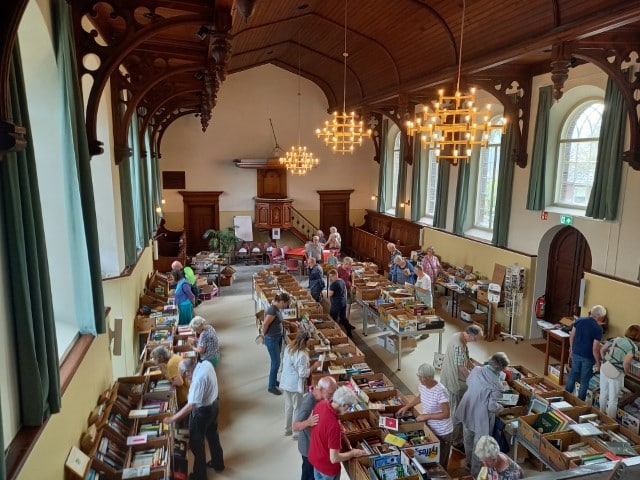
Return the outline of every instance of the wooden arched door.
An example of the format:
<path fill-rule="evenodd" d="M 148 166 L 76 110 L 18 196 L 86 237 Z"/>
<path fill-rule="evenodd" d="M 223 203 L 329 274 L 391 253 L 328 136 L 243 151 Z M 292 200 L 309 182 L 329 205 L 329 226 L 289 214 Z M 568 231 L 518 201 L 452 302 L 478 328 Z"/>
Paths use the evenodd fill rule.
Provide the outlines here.
<path fill-rule="evenodd" d="M 550 322 L 556 323 L 563 317 L 572 315 L 578 303 L 580 294 L 580 283 L 585 271 L 591 271 L 592 258 L 589 246 L 584 236 L 575 228 L 568 226 L 559 231 L 553 239 L 550 246 L 546 288 L 546 310 L 545 319 Z"/>

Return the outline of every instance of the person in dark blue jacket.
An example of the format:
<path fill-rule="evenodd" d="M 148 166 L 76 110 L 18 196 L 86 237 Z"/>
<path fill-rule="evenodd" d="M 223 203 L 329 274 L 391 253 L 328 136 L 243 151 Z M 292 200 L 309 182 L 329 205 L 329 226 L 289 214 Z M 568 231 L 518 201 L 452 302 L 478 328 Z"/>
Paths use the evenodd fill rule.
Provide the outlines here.
<path fill-rule="evenodd" d="M 309 257 L 307 260 L 309 271 L 309 287 L 311 295 L 317 302 L 321 302 L 322 296 L 322 292 L 325 287 L 324 276 L 322 268 L 318 265 L 316 259 L 313 257 Z"/>

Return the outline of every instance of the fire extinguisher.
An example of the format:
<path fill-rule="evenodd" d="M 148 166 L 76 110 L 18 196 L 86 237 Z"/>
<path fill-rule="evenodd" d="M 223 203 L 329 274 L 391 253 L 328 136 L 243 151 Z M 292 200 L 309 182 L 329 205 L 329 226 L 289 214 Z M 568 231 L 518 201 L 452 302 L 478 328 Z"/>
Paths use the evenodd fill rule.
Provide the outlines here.
<path fill-rule="evenodd" d="M 545 318 L 546 300 L 545 295 L 543 295 L 536 300 L 535 309 L 536 318 L 541 319 Z"/>

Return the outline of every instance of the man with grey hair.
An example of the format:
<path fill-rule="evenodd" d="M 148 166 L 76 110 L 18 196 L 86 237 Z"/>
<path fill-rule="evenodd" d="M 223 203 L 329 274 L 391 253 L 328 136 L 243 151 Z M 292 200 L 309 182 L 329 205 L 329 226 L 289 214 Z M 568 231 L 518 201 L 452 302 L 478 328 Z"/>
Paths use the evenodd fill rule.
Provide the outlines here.
<path fill-rule="evenodd" d="M 594 370 L 599 370 L 601 359 L 600 346 L 600 341 L 602 337 L 603 331 L 598 321 L 606 316 L 606 309 L 600 305 L 596 305 L 592 307 L 588 316 L 579 318 L 575 321 L 571 330 L 569 339 L 571 359 L 571 370 L 566 385 L 566 391 L 570 393 L 574 391 L 576 382 L 579 378 L 580 386 L 577 397 L 582 400 L 586 400 L 586 395 L 590 379 L 593 374 Z"/>
<path fill-rule="evenodd" d="M 309 462 L 308 457 L 311 438 L 311 428 L 317 424 L 319 416 L 313 413 L 313 409 L 320 400 L 331 400 L 337 387 L 337 382 L 332 376 L 325 376 L 320 379 L 314 389 L 310 392 L 306 393 L 296 411 L 293 426 L 292 428 L 294 432 L 300 432 L 298 436 L 298 449 L 302 457 L 302 467 L 301 480 L 314 480 L 313 466 Z"/>
<path fill-rule="evenodd" d="M 331 400 L 322 400 L 315 406 L 313 413 L 318 415 L 318 422 L 312 429 L 308 460 L 314 468 L 315 480 L 339 480 L 341 467 L 340 463 L 359 456 L 366 455 L 366 452 L 360 449 L 352 449 L 346 452 L 341 452 L 341 430 L 338 415 L 346 413 L 348 409 L 358 401 L 354 391 L 343 385 L 336 390 Z"/>
<path fill-rule="evenodd" d="M 481 467 L 481 462 L 473 452 L 476 444 L 480 437 L 484 435 L 491 435 L 494 426 L 496 413 L 500 412 L 503 408 L 499 401 L 502 397 L 502 385 L 499 374 L 509 365 L 509 360 L 504 352 L 497 352 L 489 358 L 486 365 L 474 367 L 467 379 L 467 389 L 462 398 L 454 416 L 454 423 L 461 423 L 463 427 L 464 446 L 466 458 L 470 466 L 472 477 L 477 477 Z"/>
<path fill-rule="evenodd" d="M 451 413 L 451 418 L 454 418 L 457 407 L 467 388 L 466 380 L 473 366 L 469 356 L 468 343 L 477 341 L 482 337 L 483 333 L 482 329 L 476 325 L 469 325 L 464 331 L 452 335 L 447 345 L 443 358 L 440 376 L 440 381 L 449 393 L 449 402 Z M 454 429 L 452 441 L 454 446 L 462 451 L 463 445 L 462 425 L 454 425 Z"/>
<path fill-rule="evenodd" d="M 216 367 L 220 358 L 219 339 L 217 333 L 212 325 L 206 323 L 206 320 L 200 316 L 195 316 L 191 321 L 189 325 L 195 334 L 196 336 L 196 341 L 191 344 L 194 351 L 199 354 L 200 360 L 205 360 L 211 362 L 214 367 Z"/>
<path fill-rule="evenodd" d="M 316 262 L 321 263 L 323 258 L 323 245 L 325 244 L 320 242 L 320 238 L 316 235 L 312 237 L 311 242 L 307 242 L 305 246 L 305 252 L 308 258 L 315 258 Z"/>
<path fill-rule="evenodd" d="M 223 453 L 218 434 L 218 415 L 219 411 L 218 398 L 218 384 L 215 370 L 209 361 L 198 362 L 193 358 L 186 358 L 181 362 L 179 367 L 182 375 L 191 380 L 187 404 L 173 415 L 165 418 L 164 423 L 171 424 L 189 415 L 189 445 L 194 457 L 194 465 L 190 480 L 207 480 L 207 466 L 218 472 L 225 470 Z M 211 461 L 206 463 L 205 438 L 209 445 Z"/>
<path fill-rule="evenodd" d="M 453 432 L 453 424 L 450 416 L 449 395 L 445 387 L 435 379 L 435 368 L 430 364 L 425 363 L 419 366 L 417 374 L 419 383 L 418 388 L 420 394 L 408 403 L 396 413 L 399 418 L 412 408 L 420 404 L 422 405 L 422 413 L 416 416 L 416 420 L 421 421 L 426 421 L 429 427 L 440 440 L 440 463 L 446 470 L 448 462 L 451 445 L 451 440 Z"/>

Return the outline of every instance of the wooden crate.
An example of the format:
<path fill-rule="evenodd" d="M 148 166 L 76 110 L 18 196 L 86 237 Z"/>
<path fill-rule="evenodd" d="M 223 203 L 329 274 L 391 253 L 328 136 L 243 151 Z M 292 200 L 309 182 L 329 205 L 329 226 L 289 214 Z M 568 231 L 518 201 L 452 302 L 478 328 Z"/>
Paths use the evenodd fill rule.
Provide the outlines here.
<path fill-rule="evenodd" d="M 539 453 L 541 458 L 549 464 L 555 470 L 567 470 L 572 459 L 563 454 L 570 445 L 585 441 L 589 445 L 593 447 L 599 453 L 604 453 L 604 449 L 599 445 L 594 442 L 587 442 L 585 438 L 580 436 L 573 431 L 563 431 L 545 435 L 541 440 Z M 562 442 L 559 449 L 555 446 L 553 440 Z"/>

